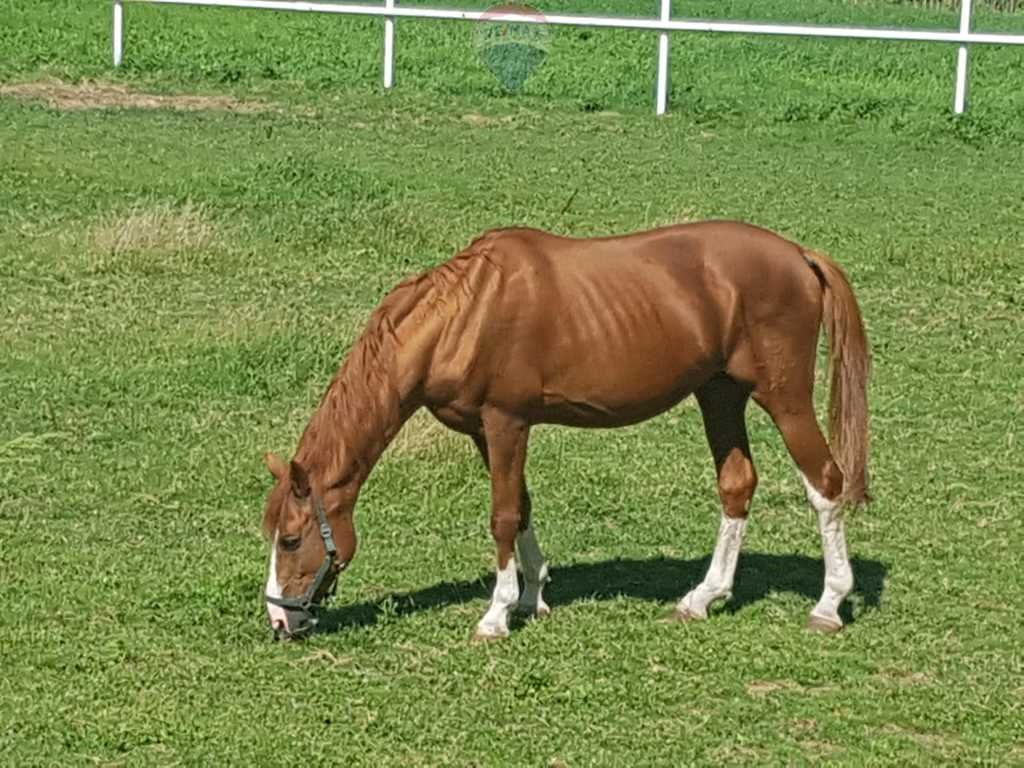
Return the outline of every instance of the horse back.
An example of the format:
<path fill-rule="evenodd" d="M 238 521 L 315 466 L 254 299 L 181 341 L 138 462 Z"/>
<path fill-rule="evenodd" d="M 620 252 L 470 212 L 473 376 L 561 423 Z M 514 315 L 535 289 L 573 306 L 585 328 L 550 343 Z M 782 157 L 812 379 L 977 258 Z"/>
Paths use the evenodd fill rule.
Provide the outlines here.
<path fill-rule="evenodd" d="M 610 426 L 642 420 L 673 405 L 745 352 L 752 322 L 780 315 L 793 301 L 810 306 L 805 320 L 815 323 L 814 297 L 820 319 L 820 292 L 798 246 L 768 231 L 737 222 L 701 222 L 619 237 L 572 239 L 528 229 L 497 230 L 480 237 L 459 258 L 474 275 L 463 291 L 465 300 L 449 320 L 436 349 L 434 371 L 449 384 L 443 389 L 530 413 L 532 420 L 591 426 Z"/>

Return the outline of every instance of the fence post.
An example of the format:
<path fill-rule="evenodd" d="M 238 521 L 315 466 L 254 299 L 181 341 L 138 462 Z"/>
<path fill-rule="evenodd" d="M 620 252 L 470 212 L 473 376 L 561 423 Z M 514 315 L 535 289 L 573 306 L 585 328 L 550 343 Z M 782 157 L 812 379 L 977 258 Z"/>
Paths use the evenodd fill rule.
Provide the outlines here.
<path fill-rule="evenodd" d="M 116 67 L 121 65 L 123 58 L 123 38 L 124 12 L 122 0 L 114 0 L 113 5 L 113 65 Z"/>
<path fill-rule="evenodd" d="M 660 116 L 665 114 L 667 109 L 669 64 L 669 33 L 663 30 L 659 35 L 658 68 L 658 74 L 656 104 L 656 114 Z M 661 0 L 661 21 L 669 21 L 671 17 L 671 0 Z"/>
<path fill-rule="evenodd" d="M 383 82 L 385 90 L 393 87 L 394 83 L 394 45 L 395 23 L 394 17 L 386 17 L 385 22 L 384 51 L 384 65 Z M 395 0 L 385 0 L 385 8 L 392 9 L 395 7 Z"/>
<path fill-rule="evenodd" d="M 955 114 L 963 114 L 966 110 L 968 90 L 968 79 L 969 57 L 967 44 L 960 44 L 958 51 L 954 106 Z M 971 31 L 972 0 L 961 0 L 960 34 L 967 34 Z"/>

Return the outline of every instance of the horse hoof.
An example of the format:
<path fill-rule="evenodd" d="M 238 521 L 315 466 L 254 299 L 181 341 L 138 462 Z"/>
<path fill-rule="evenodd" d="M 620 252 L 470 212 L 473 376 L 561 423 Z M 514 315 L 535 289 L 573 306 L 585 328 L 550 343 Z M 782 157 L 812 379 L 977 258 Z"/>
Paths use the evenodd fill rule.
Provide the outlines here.
<path fill-rule="evenodd" d="M 491 643 L 505 639 L 509 635 L 505 634 L 498 634 L 482 633 L 478 628 L 474 633 L 471 640 L 471 644 L 476 645 Z"/>
<path fill-rule="evenodd" d="M 844 626 L 840 623 L 815 615 L 811 615 L 807 625 L 807 629 L 812 632 L 824 634 L 835 634 L 841 631 Z"/>
<path fill-rule="evenodd" d="M 700 616 L 691 611 L 687 608 L 680 608 L 676 607 L 663 617 L 659 619 L 659 623 L 667 624 L 686 623 L 690 623 L 699 621 L 703 621 L 705 617 Z"/>
<path fill-rule="evenodd" d="M 549 607 L 545 605 L 540 607 L 534 606 L 523 606 L 521 605 L 516 608 L 515 613 L 519 617 L 527 619 L 541 619 L 550 616 L 551 611 Z"/>

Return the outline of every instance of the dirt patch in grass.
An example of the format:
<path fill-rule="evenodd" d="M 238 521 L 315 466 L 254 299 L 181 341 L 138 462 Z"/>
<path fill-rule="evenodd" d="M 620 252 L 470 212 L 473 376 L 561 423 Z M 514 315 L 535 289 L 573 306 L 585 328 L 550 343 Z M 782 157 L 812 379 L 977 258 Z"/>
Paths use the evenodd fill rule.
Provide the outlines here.
<path fill-rule="evenodd" d="M 43 101 L 53 108 L 64 111 L 72 111 L 98 109 L 168 109 L 182 111 L 226 111 L 246 113 L 254 113 L 281 110 L 278 105 L 257 101 L 243 101 L 224 95 L 213 96 L 184 94 L 166 95 L 148 93 L 136 90 L 122 84 L 102 81 L 83 81 L 74 85 L 57 79 L 32 82 L 0 85 L 0 95 L 27 101 Z"/>

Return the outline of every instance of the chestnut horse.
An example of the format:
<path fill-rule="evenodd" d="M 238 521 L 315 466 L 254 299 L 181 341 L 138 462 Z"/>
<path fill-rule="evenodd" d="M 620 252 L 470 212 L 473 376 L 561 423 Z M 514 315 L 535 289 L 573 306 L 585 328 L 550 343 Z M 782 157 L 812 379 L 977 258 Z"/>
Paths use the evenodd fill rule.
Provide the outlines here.
<path fill-rule="evenodd" d="M 399 284 L 384 298 L 333 379 L 288 464 L 270 453 L 264 458 L 275 479 L 262 525 L 273 544 L 265 598 L 276 634 L 297 637 L 313 628 L 312 613 L 356 553 L 353 513 L 359 490 L 390 441 L 416 409 L 424 406 L 447 427 L 471 437 L 490 473 L 492 499 L 491 527 L 497 550 L 497 579 L 490 605 L 475 631 L 479 639 L 506 637 L 511 609 L 542 617 L 550 611 L 541 594 L 549 571 L 533 528 L 525 472 L 530 427 L 539 423 L 608 428 L 633 424 L 660 414 L 690 394 L 696 395 L 716 468 L 722 511 L 718 540 L 705 579 L 678 602 L 672 617 L 683 622 L 707 618 L 709 605 L 729 595 L 757 480 L 745 425 L 745 407 L 751 396 L 772 418 L 802 476 L 809 502 L 817 513 L 824 554 L 824 592 L 809 616 L 811 629 L 837 632 L 842 626 L 838 608 L 854 584 L 844 536 L 843 509 L 867 501 L 869 354 L 860 311 L 848 280 L 835 261 L 758 227 L 736 222 L 714 221 L 667 227 L 619 237 L 571 239 L 528 228 L 488 231 L 448 262 Z M 829 444 L 818 427 L 812 397 L 819 326 L 829 338 L 831 382 Z"/>

